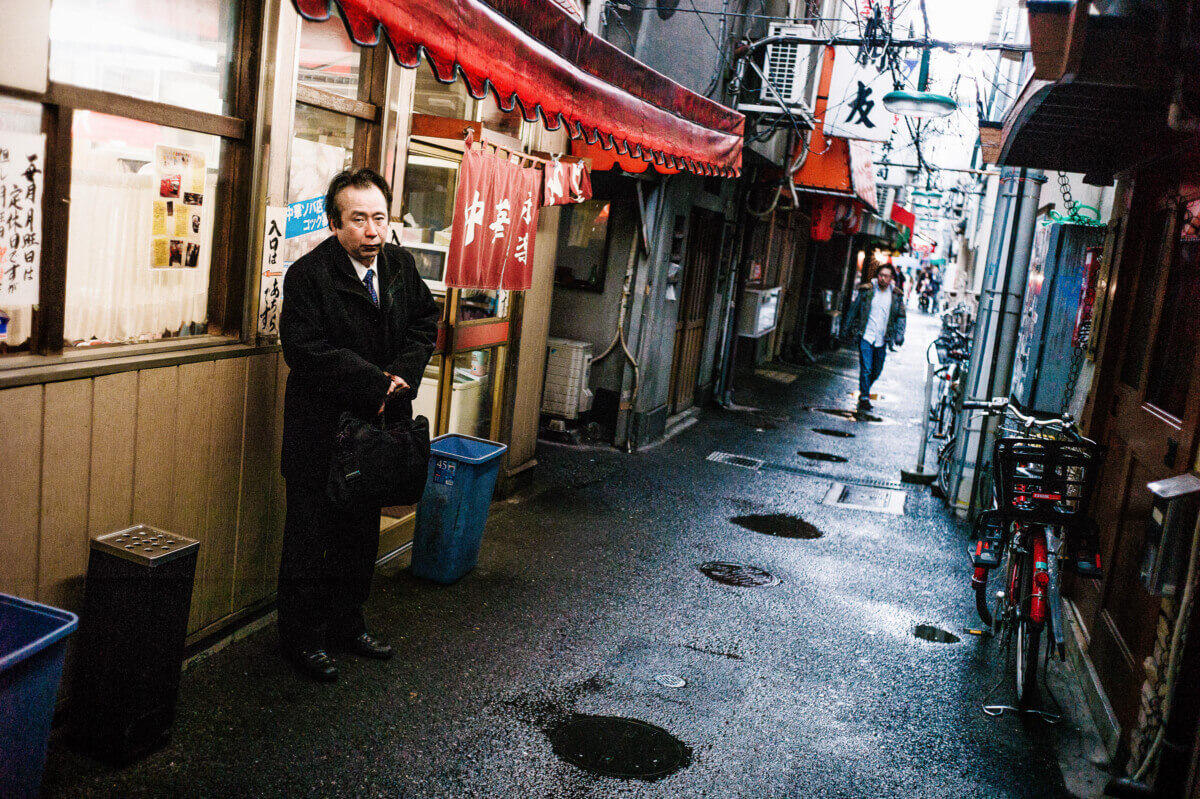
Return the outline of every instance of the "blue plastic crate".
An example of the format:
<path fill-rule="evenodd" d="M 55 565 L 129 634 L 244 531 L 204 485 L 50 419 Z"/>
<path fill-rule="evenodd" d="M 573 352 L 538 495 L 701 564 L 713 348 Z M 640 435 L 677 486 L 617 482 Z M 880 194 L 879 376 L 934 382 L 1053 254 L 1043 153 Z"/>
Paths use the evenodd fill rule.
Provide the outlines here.
<path fill-rule="evenodd" d="M 414 534 L 411 571 L 417 576 L 446 584 L 456 581 L 476 566 L 486 520 L 500 465 L 500 457 L 508 448 L 504 444 L 459 434 L 447 434 L 433 439 L 425 489 L 417 511 Z"/>
<path fill-rule="evenodd" d="M 39 795 L 49 735 L 62 668 L 67 636 L 77 628 L 78 618 L 72 613 L 0 593 L 0 751 L 0 797 L 35 797 Z"/>

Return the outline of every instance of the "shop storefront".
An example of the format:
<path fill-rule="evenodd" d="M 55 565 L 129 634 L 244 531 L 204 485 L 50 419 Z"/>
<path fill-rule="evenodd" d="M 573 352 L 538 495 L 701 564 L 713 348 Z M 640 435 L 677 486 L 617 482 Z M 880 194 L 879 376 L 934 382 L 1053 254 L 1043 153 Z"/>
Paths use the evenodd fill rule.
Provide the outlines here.
<path fill-rule="evenodd" d="M 502 479 L 514 480 L 532 465 L 561 210 L 547 206 L 539 218 L 528 291 L 456 287 L 445 280 L 449 235 L 466 132 L 541 169 L 577 135 L 658 168 L 732 176 L 740 164 L 741 117 L 680 88 L 589 34 L 561 3 L 442 3 L 396 0 L 390 3 L 195 0 L 184 7 L 73 0 L 41 0 L 10 15 L 0 67 L 0 169 L 6 200 L 19 190 L 19 205 L 4 215 L 4 280 L 0 290 L 0 452 L 21 466 L 0 503 L 0 590 L 68 608 L 78 608 L 90 537 L 136 523 L 150 523 L 202 542 L 190 632 L 196 640 L 270 604 L 284 518 L 278 460 L 284 377 L 276 330 L 285 267 L 327 235 L 319 202 L 331 176 L 347 166 L 377 168 L 394 186 L 391 236 L 412 251 L 443 309 L 439 344 L 423 378 L 416 406 L 436 430 L 503 440 L 510 448 Z M 404 544 L 410 509 L 394 508 L 381 518 L 381 555 Z"/>

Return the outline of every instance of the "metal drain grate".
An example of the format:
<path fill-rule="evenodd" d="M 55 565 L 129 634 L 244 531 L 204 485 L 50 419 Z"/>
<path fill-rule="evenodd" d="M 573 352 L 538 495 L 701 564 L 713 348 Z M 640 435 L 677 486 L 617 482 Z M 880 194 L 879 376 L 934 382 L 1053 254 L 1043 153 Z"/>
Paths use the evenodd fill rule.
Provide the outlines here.
<path fill-rule="evenodd" d="M 782 581 L 777 577 L 762 569 L 749 565 L 719 562 L 710 562 L 699 565 L 699 570 L 711 579 L 722 584 L 738 587 L 767 587 L 779 585 Z"/>
<path fill-rule="evenodd" d="M 841 484 L 848 485 L 866 486 L 876 488 L 899 491 L 903 491 L 905 487 L 902 483 L 874 478 L 858 478 L 846 476 L 841 476 L 825 471 L 770 462 L 763 465 L 763 469 L 782 471 L 795 475 L 825 479 L 836 478 Z"/>
<path fill-rule="evenodd" d="M 858 484 L 834 482 L 830 486 L 821 504 L 895 515 L 903 515 L 906 492 L 902 490 L 880 488 Z"/>
<path fill-rule="evenodd" d="M 766 461 L 735 454 L 722 452 L 712 452 L 707 456 L 706 460 L 756 471 L 760 470 Z"/>

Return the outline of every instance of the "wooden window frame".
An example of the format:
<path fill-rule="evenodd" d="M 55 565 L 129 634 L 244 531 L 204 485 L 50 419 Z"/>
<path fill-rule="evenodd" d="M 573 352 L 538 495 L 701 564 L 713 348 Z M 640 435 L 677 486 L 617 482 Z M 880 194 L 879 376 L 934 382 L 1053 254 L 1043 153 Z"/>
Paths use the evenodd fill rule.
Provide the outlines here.
<path fill-rule="evenodd" d="M 42 129 L 46 137 L 46 168 L 42 204 L 43 243 L 38 305 L 33 309 L 29 353 L 41 356 L 63 355 L 72 158 L 72 129 L 75 111 L 91 111 L 221 137 L 224 146 L 217 181 L 215 229 L 222 231 L 223 246 L 214 246 L 208 285 L 208 335 L 229 338 L 244 338 L 245 291 L 248 284 L 250 233 L 249 227 L 253 166 L 251 126 L 256 110 L 261 64 L 259 53 L 264 11 L 264 0 L 241 0 L 234 44 L 235 62 L 228 101 L 231 115 L 220 115 L 69 84 L 50 82 L 44 94 L 0 90 L 0 95 L 42 103 Z M 112 358 L 137 354 L 122 346 L 112 348 Z M 197 345 L 212 343 L 196 340 Z"/>

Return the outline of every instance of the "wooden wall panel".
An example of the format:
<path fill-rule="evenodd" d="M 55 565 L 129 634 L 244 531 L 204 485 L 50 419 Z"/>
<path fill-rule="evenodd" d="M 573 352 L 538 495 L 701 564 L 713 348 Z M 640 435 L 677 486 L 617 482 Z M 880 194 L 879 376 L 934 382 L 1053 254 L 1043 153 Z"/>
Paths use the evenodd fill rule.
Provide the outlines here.
<path fill-rule="evenodd" d="M 237 526 L 248 358 L 220 360 L 215 363 L 212 391 L 212 411 L 206 534 L 208 553 L 202 575 L 203 587 L 202 625 L 209 624 L 232 612 L 233 589 L 236 555 Z"/>
<path fill-rule="evenodd" d="M 77 612 L 82 604 L 83 576 L 86 570 L 88 551 L 88 499 L 91 453 L 93 380 L 80 380 L 46 384 L 43 424 L 42 490 L 38 579 L 38 599 L 44 603 Z"/>
<path fill-rule="evenodd" d="M 39 385 L 9 389 L 0 392 L 0 455 L 8 466 L 3 483 L 3 499 L 0 503 L 0 592 L 35 600 L 38 595 L 38 572 L 40 483 L 42 477 L 43 387 Z"/>
<path fill-rule="evenodd" d="M 92 416 L 93 441 L 91 451 L 88 527 L 89 538 L 123 529 L 131 524 L 136 435 L 138 378 L 136 371 L 98 377 L 94 380 Z"/>
<path fill-rule="evenodd" d="M 284 399 L 287 379 L 289 371 L 282 354 L 278 354 L 276 363 L 275 404 L 274 424 L 270 449 L 271 465 L 270 469 L 271 483 L 270 518 L 264 533 L 266 539 L 263 564 L 263 586 L 266 594 L 273 594 L 277 587 L 279 563 L 282 549 L 283 531 L 286 512 L 286 501 L 285 482 L 280 472 L 279 461 L 282 444 Z"/>
<path fill-rule="evenodd" d="M 236 562 L 234 572 L 233 610 L 241 609 L 267 596 L 271 592 L 264 579 L 267 567 L 268 539 L 271 511 L 272 476 L 278 465 L 278 452 L 272 447 L 275 440 L 277 354 L 257 355 L 249 359 L 245 397 L 245 432 L 237 536 Z"/>
<path fill-rule="evenodd" d="M 200 541 L 196 580 L 193 591 L 189 632 L 199 629 L 207 601 L 206 586 L 203 577 L 210 549 L 206 531 L 209 481 L 210 446 L 215 365 L 212 361 L 189 364 L 178 367 L 178 384 L 176 408 L 175 464 L 172 489 L 173 497 L 171 521 L 166 530 Z"/>
<path fill-rule="evenodd" d="M 137 422 L 136 429 L 133 507 L 132 522 L 152 525 L 171 532 L 181 532 L 172 529 L 172 501 L 174 494 L 174 473 L 176 462 L 176 403 L 178 395 L 178 366 L 140 371 L 138 374 Z"/>

